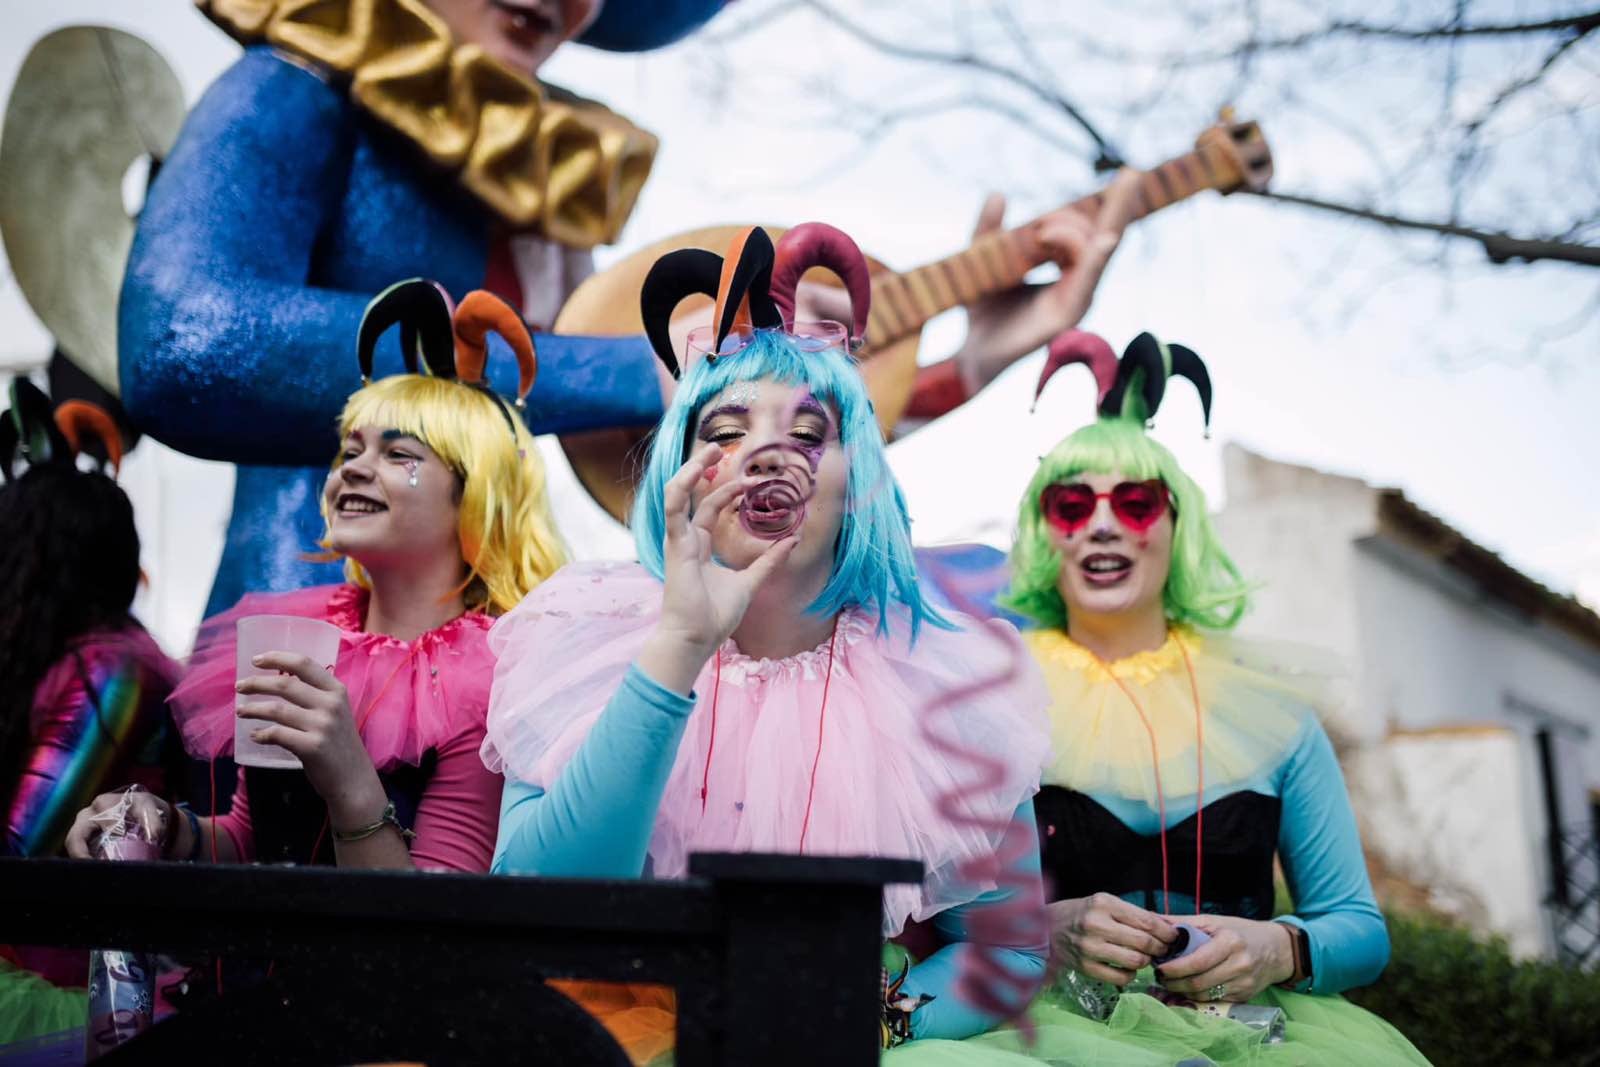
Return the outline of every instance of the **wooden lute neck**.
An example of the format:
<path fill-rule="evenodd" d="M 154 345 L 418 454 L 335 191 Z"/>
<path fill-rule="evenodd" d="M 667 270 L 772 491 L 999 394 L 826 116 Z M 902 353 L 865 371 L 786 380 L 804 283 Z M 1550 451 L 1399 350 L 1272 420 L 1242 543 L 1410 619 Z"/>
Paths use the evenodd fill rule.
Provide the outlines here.
<path fill-rule="evenodd" d="M 884 346 L 916 332 L 937 314 L 1021 284 L 1028 272 L 1050 258 L 1036 237 L 1039 219 L 1017 228 L 980 237 L 963 251 L 903 274 L 875 274 L 867 338 L 871 346 Z M 1256 123 L 1232 123 L 1226 113 L 1222 123 L 1203 132 L 1194 150 L 1142 173 L 1135 193 L 1131 222 L 1208 189 L 1226 193 L 1245 187 L 1263 189 L 1271 173 L 1270 153 Z M 1073 202 L 1070 207 L 1092 215 L 1100 210 L 1104 193 L 1097 193 Z"/>

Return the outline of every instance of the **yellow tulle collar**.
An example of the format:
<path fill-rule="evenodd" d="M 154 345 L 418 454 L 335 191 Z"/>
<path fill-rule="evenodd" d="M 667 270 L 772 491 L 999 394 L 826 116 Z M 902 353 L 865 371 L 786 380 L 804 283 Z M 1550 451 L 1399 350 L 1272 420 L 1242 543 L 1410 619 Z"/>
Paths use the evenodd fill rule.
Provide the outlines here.
<path fill-rule="evenodd" d="M 1050 690 L 1053 758 L 1043 783 L 1156 804 L 1203 793 L 1210 800 L 1258 781 L 1286 757 L 1312 712 L 1308 691 L 1285 680 L 1296 671 L 1237 638 L 1174 628 L 1161 647 L 1108 663 L 1055 629 L 1030 631 L 1024 635 Z"/>
<path fill-rule="evenodd" d="M 264 43 L 346 78 L 354 103 L 419 147 L 435 165 L 454 173 L 461 185 L 507 223 L 578 249 L 615 241 L 634 206 L 654 159 L 658 139 L 600 105 L 541 85 L 491 59 L 476 46 L 457 44 L 443 21 L 418 0 L 196 0 L 203 12 L 242 44 Z"/>
<path fill-rule="evenodd" d="M 1166 671 L 1186 671 L 1183 654 L 1188 653 L 1190 660 L 1200 653 L 1203 639 L 1191 629 L 1174 628 L 1169 630 L 1166 639 L 1160 647 L 1112 661 L 1103 660 L 1058 629 L 1031 631 L 1027 637 L 1037 656 L 1070 670 L 1094 672 L 1145 685 Z"/>

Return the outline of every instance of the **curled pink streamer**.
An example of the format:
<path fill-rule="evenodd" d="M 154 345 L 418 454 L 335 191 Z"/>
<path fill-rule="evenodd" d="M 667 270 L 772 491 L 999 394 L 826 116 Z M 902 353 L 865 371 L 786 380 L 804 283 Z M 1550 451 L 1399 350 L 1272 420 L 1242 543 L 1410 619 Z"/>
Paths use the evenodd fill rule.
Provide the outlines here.
<path fill-rule="evenodd" d="M 994 640 L 1008 651 L 1008 664 L 997 673 L 944 693 L 930 703 L 921 718 L 923 738 L 938 751 L 975 769 L 977 775 L 939 797 L 938 814 L 956 824 L 978 827 L 1000 836 L 1001 846 L 995 853 L 968 861 L 958 868 L 960 877 L 975 885 L 990 884 L 1012 891 L 1008 898 L 976 912 L 968 928 L 968 942 L 974 950 L 963 957 L 963 968 L 957 979 L 956 990 L 980 1011 L 1003 1017 L 1017 1016 L 1042 986 L 1040 981 L 1013 973 L 1003 962 L 1002 950 L 1049 944 L 1049 917 L 1041 902 L 1033 898 L 1034 877 L 1022 869 L 1022 863 L 1030 858 L 1032 834 L 1009 832 L 1015 820 L 974 816 L 967 800 L 1003 785 L 1009 771 L 1002 761 L 985 752 L 964 745 L 939 731 L 940 716 L 977 696 L 1012 686 L 1027 668 L 1026 653 L 1003 636 L 1003 623 L 990 619 L 974 631 L 974 639 Z M 992 572 L 971 576 L 946 569 L 941 583 L 959 611 L 979 619 L 986 611 L 970 593 L 987 588 L 998 574 Z M 1032 1026 L 1024 1015 L 1020 1029 L 1031 1042 Z"/>
<path fill-rule="evenodd" d="M 1004 963 L 1003 951 L 1049 944 L 1049 915 L 1034 895 L 1035 877 L 1021 868 L 1034 847 L 1030 833 L 1010 833 L 1014 819 L 975 816 L 969 800 L 1003 786 L 1009 772 L 1005 764 L 994 756 L 953 739 L 939 728 L 945 713 L 980 695 L 1011 687 L 1027 670 L 1026 653 L 1002 634 L 1004 624 L 990 619 L 972 632 L 975 640 L 994 640 L 1007 650 L 1007 665 L 994 674 L 948 691 L 928 704 L 920 718 L 925 742 L 977 773 L 939 798 L 938 815 L 956 824 L 977 827 L 1000 837 L 998 851 L 963 863 L 958 875 L 969 883 L 1013 890 L 1005 900 L 976 912 L 968 928 L 969 951 L 955 985 L 957 993 L 979 1010 L 999 1017 L 1015 1017 L 1039 989 L 1041 981 L 1014 974 Z M 814 495 L 821 453 L 787 440 L 761 446 L 743 460 L 747 465 L 758 456 L 774 454 L 784 457 L 784 468 L 801 472 L 795 479 L 773 477 L 748 490 L 740 504 L 740 522 L 753 536 L 773 540 L 789 535 L 803 523 L 807 505 Z M 1004 570 L 971 576 L 947 569 L 941 583 L 960 612 L 981 619 L 987 611 L 972 594 L 987 589 Z M 871 486 L 858 486 L 848 505 L 853 511 L 863 510 L 880 492 L 892 492 L 895 484 L 884 465 L 884 470 Z M 783 522 L 763 522 L 758 517 L 763 513 L 784 515 Z M 1031 1041 L 1032 1027 L 1023 1016 L 1022 1031 Z M 798 409 L 803 397 L 797 397 L 788 416 Z M 844 449 L 848 465 L 852 448 Z"/>

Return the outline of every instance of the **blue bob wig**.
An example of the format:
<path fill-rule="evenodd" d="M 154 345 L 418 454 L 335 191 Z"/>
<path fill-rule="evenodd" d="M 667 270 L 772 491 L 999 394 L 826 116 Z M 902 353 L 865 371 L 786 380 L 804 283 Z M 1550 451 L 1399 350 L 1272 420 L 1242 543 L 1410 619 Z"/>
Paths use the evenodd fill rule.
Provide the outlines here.
<path fill-rule="evenodd" d="M 790 336 L 778 330 L 756 329 L 751 343 L 738 354 L 715 360 L 701 359 L 689 369 L 656 430 L 634 505 L 631 523 L 641 564 L 658 579 L 664 579 L 665 486 L 684 464 L 692 444 L 691 425 L 705 403 L 734 383 L 770 380 L 806 389 L 838 413 L 840 445 L 848 458 L 846 501 L 830 579 L 806 611 L 826 616 L 855 605 L 877 614 L 879 633 L 888 634 L 890 609 L 897 603 L 907 611 L 913 641 L 924 622 L 948 629 L 952 625 L 926 600 L 920 586 L 910 537 L 910 521 L 901 489 L 889 468 L 883 438 L 863 381 L 853 359 L 839 347 L 803 352 Z"/>

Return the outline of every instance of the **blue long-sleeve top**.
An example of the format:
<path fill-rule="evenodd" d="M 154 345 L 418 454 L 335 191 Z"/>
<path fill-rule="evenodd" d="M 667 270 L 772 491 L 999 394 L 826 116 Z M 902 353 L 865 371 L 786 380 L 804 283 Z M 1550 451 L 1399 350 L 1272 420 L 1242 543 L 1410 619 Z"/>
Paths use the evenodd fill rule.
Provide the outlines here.
<path fill-rule="evenodd" d="M 644 876 L 652 827 L 695 699 L 664 688 L 633 666 L 595 725 L 547 791 L 508 777 L 503 797 L 499 837 L 491 869 L 494 873 L 603 878 L 632 878 Z M 985 1031 L 1001 1019 L 978 1009 L 955 989 L 973 952 L 986 951 L 1013 977 L 1021 990 L 1008 1015 L 1021 1010 L 1044 971 L 1047 945 L 978 946 L 966 940 L 969 928 L 982 909 L 1002 905 L 1019 892 L 1042 893 L 1037 845 L 1030 809 L 1020 808 L 1011 832 L 1027 836 L 1013 881 L 1031 888 L 1002 887 L 935 916 L 934 927 L 947 944 L 911 969 L 903 989 L 907 996 L 932 995 L 912 1017 L 913 1034 L 922 1038 L 958 1038 Z"/>
<path fill-rule="evenodd" d="M 1310 937 L 1313 977 L 1299 987 L 1303 991 L 1333 993 L 1374 982 L 1389 960 L 1390 944 L 1385 921 L 1377 906 L 1366 869 L 1358 829 L 1340 768 L 1327 734 L 1313 716 L 1307 714 L 1302 732 L 1285 759 L 1248 781 L 1233 786 L 1229 791 L 1248 790 L 1282 800 L 1277 849 L 1296 911 L 1277 919 L 1305 929 Z M 1143 801 L 1092 791 L 1088 795 L 1137 833 L 1151 836 L 1161 826 L 1158 812 Z M 1167 798 L 1167 826 L 1172 826 L 1196 814 L 1196 797 Z M 1172 893 L 1173 912 L 1194 906 L 1191 896 Z"/>
<path fill-rule="evenodd" d="M 496 222 L 486 209 L 405 143 L 359 111 L 343 87 L 263 46 L 248 49 L 200 98 L 148 194 L 127 265 L 118 311 L 119 371 L 123 402 L 138 428 L 188 455 L 243 464 L 212 610 L 229 606 L 243 591 L 287 589 L 337 579 L 336 571 L 303 561 L 322 530 L 317 504 L 322 479 L 336 450 L 335 419 L 360 380 L 355 354 L 358 325 L 368 301 L 394 281 L 416 276 L 435 278 L 458 298 L 484 284 Z M 662 411 L 654 358 L 643 337 L 576 337 L 536 334 L 540 371 L 525 413 L 530 426 L 540 433 L 654 424 Z M 505 396 L 515 391 L 517 365 L 500 339 L 490 336 L 489 383 Z M 376 354 L 377 373 L 393 373 L 403 367 L 395 330 Z"/>

